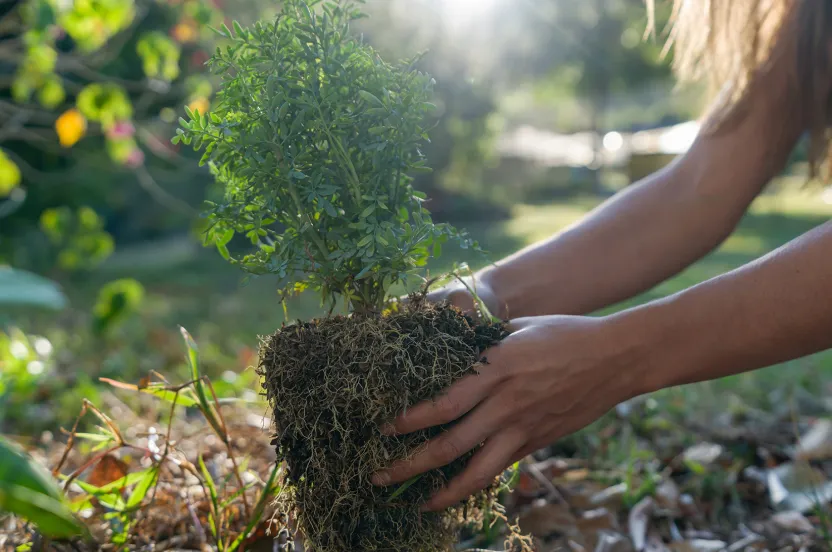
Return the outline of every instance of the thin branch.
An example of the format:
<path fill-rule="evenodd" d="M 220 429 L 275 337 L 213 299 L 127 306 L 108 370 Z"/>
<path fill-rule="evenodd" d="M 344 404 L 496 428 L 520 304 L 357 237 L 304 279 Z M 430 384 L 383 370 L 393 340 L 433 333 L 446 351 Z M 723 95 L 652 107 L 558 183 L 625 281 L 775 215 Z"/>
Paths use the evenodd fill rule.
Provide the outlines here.
<path fill-rule="evenodd" d="M 164 189 L 158 184 L 145 166 L 140 166 L 136 171 L 136 176 L 139 183 L 154 199 L 162 205 L 171 210 L 187 216 L 194 216 L 198 213 L 188 203 L 172 195 Z"/>
<path fill-rule="evenodd" d="M 14 188 L 8 198 L 0 203 L 0 219 L 6 218 L 15 212 L 24 204 L 27 194 L 26 189 L 22 187 Z"/>

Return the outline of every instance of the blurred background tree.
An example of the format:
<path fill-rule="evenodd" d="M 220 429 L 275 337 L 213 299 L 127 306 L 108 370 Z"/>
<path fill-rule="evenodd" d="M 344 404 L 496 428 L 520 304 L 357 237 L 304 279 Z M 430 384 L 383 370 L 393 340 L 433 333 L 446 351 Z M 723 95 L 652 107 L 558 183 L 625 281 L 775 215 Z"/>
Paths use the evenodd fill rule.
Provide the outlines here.
<path fill-rule="evenodd" d="M 143 240 L 188 222 L 205 193 L 207 182 L 169 141 L 172 127 L 185 104 L 205 112 L 210 106 L 212 83 L 204 76 L 203 65 L 216 40 L 209 26 L 223 24 L 220 1 L 93 0 L 76 2 L 59 0 L 20 0 L 3 3 L 0 19 L 0 141 L 0 214 L 3 230 L 0 234 L 0 257 L 15 265 L 45 270 L 76 271 L 93 267 L 111 253 L 114 239 L 123 242 Z"/>

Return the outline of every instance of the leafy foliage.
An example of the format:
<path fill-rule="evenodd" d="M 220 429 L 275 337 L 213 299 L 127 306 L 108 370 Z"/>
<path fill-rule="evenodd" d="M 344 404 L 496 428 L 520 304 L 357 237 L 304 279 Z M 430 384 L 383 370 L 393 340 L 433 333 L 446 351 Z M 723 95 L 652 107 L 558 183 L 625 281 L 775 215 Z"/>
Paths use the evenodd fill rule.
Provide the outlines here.
<path fill-rule="evenodd" d="M 59 310 L 66 306 L 66 298 L 55 283 L 49 280 L 28 272 L 19 270 L 6 266 L 0 266 L 0 307 L 21 306 L 31 306 Z"/>
<path fill-rule="evenodd" d="M 114 249 L 113 238 L 105 231 L 104 222 L 95 211 L 88 207 L 83 207 L 74 212 L 69 208 L 64 206 L 53 209 L 49 209 L 43 212 L 40 219 L 41 229 L 56 250 L 58 266 L 64 270 L 71 271 L 86 268 L 94 268 L 109 257 Z"/>
<path fill-rule="evenodd" d="M 429 171 L 419 146 L 427 140 L 425 117 L 430 111 L 434 79 L 414 69 L 412 61 L 393 65 L 383 61 L 373 49 L 350 34 L 350 22 L 361 16 L 351 1 L 305 3 L 289 0 L 273 23 L 220 31 L 234 42 L 225 50 L 218 49 L 210 63 L 212 70 L 224 78 L 214 109 L 208 114 L 190 111 L 173 142 L 183 142 L 205 151 L 203 158 L 225 189 L 224 200 L 212 206 L 207 243 L 214 243 L 225 258 L 252 274 L 276 274 L 282 279 L 284 296 L 312 286 L 333 306 L 338 296 L 347 299 L 356 311 L 381 310 L 389 288 L 423 266 L 451 236 L 468 246 L 468 239 L 447 225 L 435 225 L 422 204 L 426 196 L 412 190 L 410 173 Z M 252 253 L 232 257 L 227 245 L 237 233 L 245 236 L 257 249 Z"/>
<path fill-rule="evenodd" d="M 54 538 L 65 538 L 84 534 L 86 530 L 79 520 L 75 518 L 69 506 L 58 489 L 52 477 L 41 467 L 28 457 L 17 447 L 0 436 L 0 512 L 10 512 L 20 516 L 36 524 L 40 532 Z"/>

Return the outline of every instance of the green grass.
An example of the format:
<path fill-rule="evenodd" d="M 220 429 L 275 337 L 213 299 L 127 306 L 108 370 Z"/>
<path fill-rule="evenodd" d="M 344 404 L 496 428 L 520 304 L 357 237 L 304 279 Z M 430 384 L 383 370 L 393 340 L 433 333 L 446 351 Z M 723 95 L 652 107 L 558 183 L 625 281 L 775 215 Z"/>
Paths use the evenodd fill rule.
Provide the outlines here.
<path fill-rule="evenodd" d="M 69 288 L 70 295 L 79 307 L 90 301 L 96 286 L 105 281 L 127 276 L 136 278 L 146 286 L 148 293 L 145 308 L 163 326 L 174 332 L 178 323 L 191 329 L 201 343 L 221 342 L 257 347 L 257 336 L 270 333 L 285 320 L 275 292 L 276 282 L 267 276 L 245 283 L 236 269 L 228 266 L 214 251 L 198 249 L 190 255 L 174 247 L 171 262 L 164 262 L 164 255 L 155 255 L 157 263 L 148 263 L 147 251 L 140 260 L 131 261 L 129 252 L 83 285 Z M 733 235 L 715 251 L 680 274 L 642 295 L 608 310 L 621 309 L 671 294 L 738 267 L 779 247 L 832 217 L 832 206 L 823 202 L 818 194 L 793 190 L 763 195 L 754 204 Z M 467 261 L 474 269 L 501 258 L 524 246 L 546 238 L 578 220 L 599 203 L 597 199 L 578 198 L 552 205 L 517 205 L 511 219 L 497 223 L 482 221 L 466 227 L 489 253 L 488 257 L 446 248 L 444 259 L 433 267 L 434 274 L 448 269 L 454 261 Z M 794 384 L 817 390 L 832 372 L 832 351 L 790 363 L 785 367 L 776 367 L 714 383 L 698 386 L 689 393 L 708 397 L 725 388 L 768 403 L 771 389 L 790 389 Z M 322 314 L 317 298 L 311 295 L 294 299 L 289 306 L 290 318 L 308 318 Z"/>

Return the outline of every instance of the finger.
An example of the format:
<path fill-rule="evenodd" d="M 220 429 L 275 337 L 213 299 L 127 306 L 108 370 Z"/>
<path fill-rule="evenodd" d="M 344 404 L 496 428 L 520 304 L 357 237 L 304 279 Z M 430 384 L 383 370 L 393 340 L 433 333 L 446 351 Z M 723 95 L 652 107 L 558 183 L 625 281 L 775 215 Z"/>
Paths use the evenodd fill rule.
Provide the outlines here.
<path fill-rule="evenodd" d="M 500 409 L 490 408 L 478 408 L 472 414 L 450 430 L 429 441 L 427 445 L 410 458 L 396 462 L 387 469 L 373 475 L 373 483 L 380 486 L 384 486 L 403 482 L 415 476 L 449 464 L 485 441 L 499 430 L 502 421 L 503 413 Z"/>
<path fill-rule="evenodd" d="M 513 333 L 517 333 L 530 327 L 540 325 L 553 317 L 547 316 L 533 316 L 531 317 L 523 317 L 510 320 L 506 326 L 509 332 Z"/>
<path fill-rule="evenodd" d="M 449 483 L 447 487 L 440 491 L 421 507 L 421 511 L 440 511 L 459 503 L 475 493 L 488 487 L 511 464 L 511 460 L 515 455 L 517 450 L 524 446 L 525 438 L 522 433 L 513 431 L 506 431 L 488 440 L 482 450 L 476 454 L 463 472 Z"/>
<path fill-rule="evenodd" d="M 382 428 L 382 432 L 389 435 L 406 434 L 431 427 L 447 424 L 459 418 L 471 410 L 484 399 L 499 381 L 500 376 L 497 370 L 491 369 L 477 374 L 472 374 L 461 379 L 435 400 L 425 401 L 416 405 L 397 418 L 392 424 Z"/>

